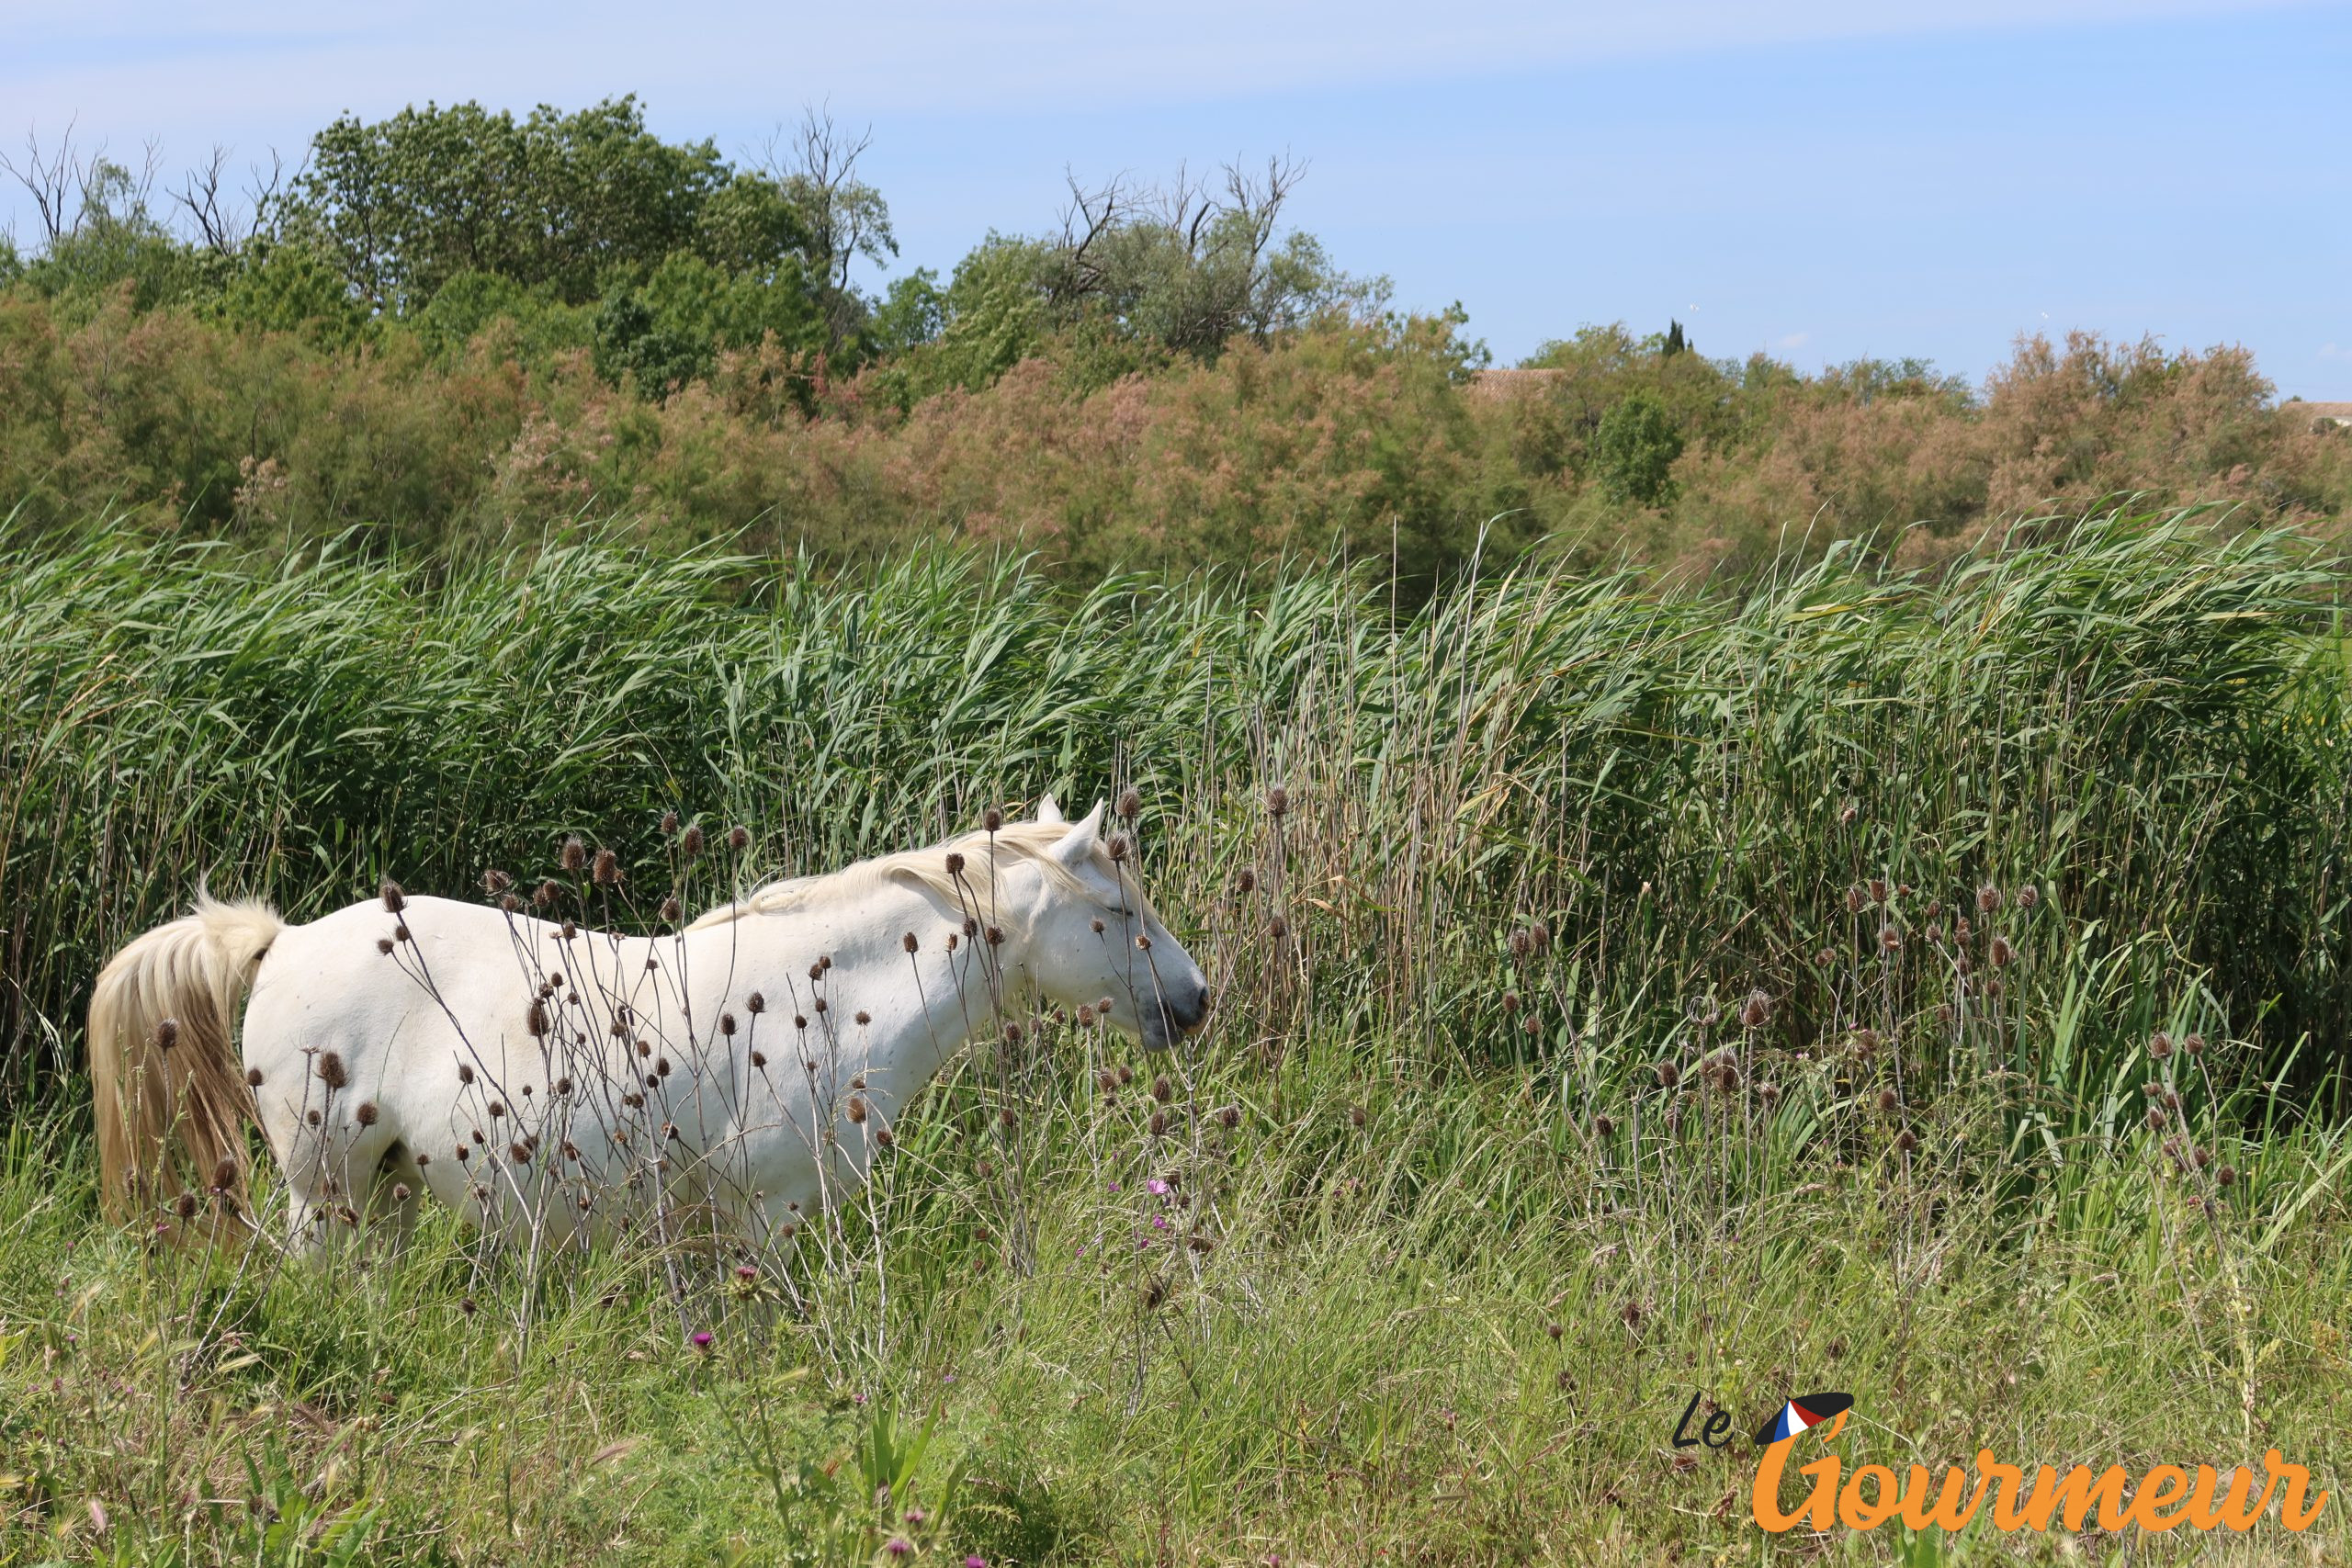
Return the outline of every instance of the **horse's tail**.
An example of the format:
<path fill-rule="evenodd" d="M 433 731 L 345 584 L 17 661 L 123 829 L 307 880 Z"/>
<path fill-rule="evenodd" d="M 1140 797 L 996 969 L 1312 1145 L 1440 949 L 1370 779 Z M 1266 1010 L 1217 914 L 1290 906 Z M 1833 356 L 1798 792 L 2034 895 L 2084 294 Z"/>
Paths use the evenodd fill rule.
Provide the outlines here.
<path fill-rule="evenodd" d="M 173 1132 L 205 1186 L 232 1173 L 241 1189 L 247 1167 L 244 1127 L 252 1103 L 233 1040 L 240 1003 L 252 976 L 285 923 L 261 902 L 222 903 L 199 891 L 192 914 L 146 932 L 119 951 L 97 977 L 90 1003 L 87 1034 L 105 1210 L 117 1220 L 130 1218 L 141 1196 L 154 1202 Z"/>

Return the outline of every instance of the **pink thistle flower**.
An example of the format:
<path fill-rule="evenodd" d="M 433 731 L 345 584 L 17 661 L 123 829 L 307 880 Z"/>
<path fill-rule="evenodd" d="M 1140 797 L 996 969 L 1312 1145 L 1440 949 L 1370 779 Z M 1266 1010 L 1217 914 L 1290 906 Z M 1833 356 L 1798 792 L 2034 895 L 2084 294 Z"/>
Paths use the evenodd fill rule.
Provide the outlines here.
<path fill-rule="evenodd" d="M 1147 1181 L 1148 1190 L 1154 1195 L 1163 1196 L 1170 1191 L 1169 1184 L 1165 1180 L 1156 1178 Z"/>
<path fill-rule="evenodd" d="M 697 1350 L 707 1351 L 710 1349 L 714 1342 L 714 1336 L 707 1330 L 695 1331 L 690 1337 L 691 1342 Z"/>

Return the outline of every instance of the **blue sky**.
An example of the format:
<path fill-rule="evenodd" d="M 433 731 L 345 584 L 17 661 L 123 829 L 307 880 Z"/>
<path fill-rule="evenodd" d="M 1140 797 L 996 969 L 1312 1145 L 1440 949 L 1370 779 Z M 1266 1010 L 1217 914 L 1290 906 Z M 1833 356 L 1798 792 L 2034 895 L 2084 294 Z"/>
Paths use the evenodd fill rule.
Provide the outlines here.
<path fill-rule="evenodd" d="M 1062 3 L 864 5 L 378 4 L 348 15 L 273 0 L 198 0 L 72 8 L 0 0 L 0 138 L 64 129 L 124 153 L 159 138 L 168 167 L 225 141 L 242 157 L 287 149 L 344 108 L 373 117 L 424 99 L 573 106 L 633 89 L 665 136 L 710 136 L 740 154 L 814 100 L 876 137 L 865 169 L 890 200 L 907 267 L 947 267 L 988 229 L 1046 229 L 1059 210 L 1065 165 L 1084 180 L 1287 152 L 1311 165 L 1292 210 L 1351 270 L 1389 274 L 1402 305 L 1434 310 L 1458 299 L 1503 364 L 1583 323 L 1622 320 L 1645 332 L 1679 316 L 1706 353 L 1770 352 L 1808 367 L 1865 355 L 1918 355 L 1974 378 L 2005 358 L 2016 333 L 2081 327 L 2184 347 L 2245 343 L 2284 395 L 2352 401 L 2352 5 L 2221 0 L 1974 0 L 1974 4 L 1720 0 L 1464 6 Z M 28 235 L 28 212 L 15 191 L 0 197 L 0 220 Z"/>

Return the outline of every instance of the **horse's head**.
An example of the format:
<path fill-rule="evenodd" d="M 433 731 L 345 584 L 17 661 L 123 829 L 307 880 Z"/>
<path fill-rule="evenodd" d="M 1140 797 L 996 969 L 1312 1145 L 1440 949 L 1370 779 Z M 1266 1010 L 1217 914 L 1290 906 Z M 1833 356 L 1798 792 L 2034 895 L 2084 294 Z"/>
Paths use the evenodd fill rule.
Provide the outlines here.
<path fill-rule="evenodd" d="M 1159 919 L 1140 885 L 1132 854 L 1114 861 L 1100 829 L 1105 807 L 1099 801 L 1091 812 L 1043 852 L 1067 877 L 1048 876 L 1030 932 L 1029 968 L 1039 991 L 1066 1007 L 1097 1007 L 1105 997 L 1111 999 L 1110 1022 L 1153 1050 L 1161 1050 L 1202 1026 L 1210 998 L 1204 972 Z M 1063 816 L 1049 795 L 1039 806 L 1040 823 L 1061 823 Z"/>

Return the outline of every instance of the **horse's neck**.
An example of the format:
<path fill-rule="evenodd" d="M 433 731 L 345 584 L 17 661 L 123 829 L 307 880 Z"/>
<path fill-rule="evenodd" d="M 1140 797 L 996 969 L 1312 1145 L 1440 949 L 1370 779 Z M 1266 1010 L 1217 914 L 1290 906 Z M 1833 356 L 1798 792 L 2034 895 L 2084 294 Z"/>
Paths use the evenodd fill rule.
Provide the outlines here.
<path fill-rule="evenodd" d="M 922 1089 L 961 1044 L 997 1027 L 990 976 L 1009 973 L 1019 958 L 1013 942 L 993 951 L 960 937 L 952 954 L 945 939 L 959 924 L 914 890 L 886 884 L 842 906 L 749 915 L 734 924 L 736 998 L 761 989 L 766 1006 L 755 1039 L 775 1041 L 774 1053 L 794 1052 L 833 1070 L 844 1084 L 853 1075 L 866 1077 L 866 1096 L 888 1116 Z M 831 958 L 821 980 L 811 982 L 808 968 Z M 906 934 L 915 934 L 919 949 L 910 956 L 903 944 Z M 793 1027 L 795 1015 L 809 1021 L 805 1032 Z M 1012 889 L 1009 885 L 999 892 L 1008 905 Z"/>

